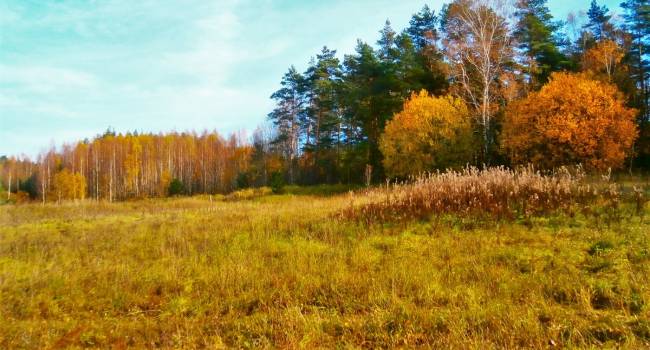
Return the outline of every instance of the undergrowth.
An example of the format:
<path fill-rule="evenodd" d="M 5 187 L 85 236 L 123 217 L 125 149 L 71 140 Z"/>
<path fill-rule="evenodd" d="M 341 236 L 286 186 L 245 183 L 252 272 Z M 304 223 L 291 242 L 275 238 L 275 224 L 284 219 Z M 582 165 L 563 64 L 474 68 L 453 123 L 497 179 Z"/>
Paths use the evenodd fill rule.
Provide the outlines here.
<path fill-rule="evenodd" d="M 448 214 L 475 219 L 488 218 L 500 220 L 509 220 L 561 214 L 573 216 L 577 213 L 607 217 L 612 221 L 616 221 L 620 213 L 619 206 L 625 194 L 620 186 L 605 179 L 601 181 L 588 181 L 579 168 L 572 170 L 562 168 L 555 172 L 544 174 L 529 168 L 513 170 L 502 167 L 483 169 L 469 167 L 459 171 L 450 171 L 427 174 L 405 182 L 389 183 L 385 186 L 368 190 L 363 193 L 351 193 L 349 201 L 350 205 L 339 213 L 339 217 L 369 223 L 392 221 L 406 221 L 414 219 L 427 219 L 435 215 Z M 641 188 L 633 187 L 633 193 L 627 195 L 635 205 L 636 214 L 641 216 L 647 201 L 647 195 Z"/>

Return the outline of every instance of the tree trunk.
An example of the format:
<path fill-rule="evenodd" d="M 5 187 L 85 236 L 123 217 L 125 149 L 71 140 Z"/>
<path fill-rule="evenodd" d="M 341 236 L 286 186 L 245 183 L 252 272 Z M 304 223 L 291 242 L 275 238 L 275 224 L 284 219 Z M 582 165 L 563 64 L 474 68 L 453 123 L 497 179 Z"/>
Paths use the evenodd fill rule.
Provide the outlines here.
<path fill-rule="evenodd" d="M 8 183 L 7 200 L 9 200 L 11 196 L 11 192 L 12 178 L 12 174 L 10 171 L 9 176 Z"/>

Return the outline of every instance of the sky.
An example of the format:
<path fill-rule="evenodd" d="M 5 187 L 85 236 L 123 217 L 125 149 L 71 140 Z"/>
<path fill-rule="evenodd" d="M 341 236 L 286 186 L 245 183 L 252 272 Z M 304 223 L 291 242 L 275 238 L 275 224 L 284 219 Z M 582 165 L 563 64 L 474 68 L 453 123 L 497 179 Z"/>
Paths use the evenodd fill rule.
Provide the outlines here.
<path fill-rule="evenodd" d="M 374 44 L 387 18 L 398 32 L 408 25 L 409 18 L 426 3 L 437 12 L 445 1 L 344 0 L 73 0 L 0 0 L 0 155 L 25 155 L 33 157 L 51 146 L 94 137 L 111 127 L 117 132 L 137 131 L 150 132 L 216 130 L 223 134 L 243 130 L 251 131 L 264 122 L 274 103 L 268 98 L 278 87 L 281 78 L 291 64 L 304 71 L 308 62 L 324 45 L 337 50 L 339 57 L 353 52 L 358 38 Z M 571 11 L 587 10 L 590 0 L 548 0 L 549 7 L 556 18 L 563 19 Z M 619 0 L 599 0 L 612 10 L 620 13 Z"/>

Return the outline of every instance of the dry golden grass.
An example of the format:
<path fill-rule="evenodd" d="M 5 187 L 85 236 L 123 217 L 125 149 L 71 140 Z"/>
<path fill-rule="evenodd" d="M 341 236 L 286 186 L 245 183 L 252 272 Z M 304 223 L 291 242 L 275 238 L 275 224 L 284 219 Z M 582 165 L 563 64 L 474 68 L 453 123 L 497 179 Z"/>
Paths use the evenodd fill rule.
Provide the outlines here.
<path fill-rule="evenodd" d="M 492 348 L 605 347 L 639 348 L 650 347 L 650 226 L 647 203 L 638 216 L 634 203 L 622 197 L 613 215 L 595 203 L 587 217 L 580 210 L 572 216 L 556 213 L 504 220 L 447 213 L 422 220 L 398 220 L 363 222 L 333 218 L 350 206 L 348 195 L 319 196 L 313 195 L 272 195 L 237 201 L 220 201 L 210 197 L 83 204 L 0 206 L 0 348 L 262 348 L 411 347 L 488 349 Z M 357 194 L 355 206 L 375 199 Z"/>
<path fill-rule="evenodd" d="M 400 221 L 416 219 L 427 219 L 433 215 L 450 214 L 465 217 L 482 217 L 511 220 L 536 216 L 562 214 L 574 216 L 577 211 L 590 212 L 594 205 L 616 208 L 621 199 L 622 191 L 621 186 L 606 179 L 599 181 L 588 180 L 579 167 L 572 171 L 563 167 L 556 172 L 545 174 L 534 171 L 531 167 L 512 170 L 502 167 L 495 167 L 481 170 L 472 166 L 459 171 L 451 171 L 423 175 L 408 182 L 391 184 L 367 191 L 361 201 L 355 205 L 355 193 L 350 201 L 351 205 L 341 212 L 341 217 L 369 223 L 388 221 Z M 635 186 L 633 196 L 640 209 L 645 203 L 645 194 Z"/>

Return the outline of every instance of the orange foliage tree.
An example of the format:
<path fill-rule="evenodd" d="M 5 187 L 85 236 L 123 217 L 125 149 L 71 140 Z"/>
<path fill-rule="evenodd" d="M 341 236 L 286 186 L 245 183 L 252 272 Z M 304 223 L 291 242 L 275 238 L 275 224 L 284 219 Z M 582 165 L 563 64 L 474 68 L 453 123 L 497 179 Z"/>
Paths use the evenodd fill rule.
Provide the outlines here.
<path fill-rule="evenodd" d="M 471 155 L 471 144 L 472 132 L 469 109 L 461 99 L 449 96 L 437 97 L 429 96 L 427 92 L 423 90 L 419 94 L 413 93 L 410 99 L 406 101 L 402 112 L 396 114 L 393 119 L 389 121 L 380 140 L 380 149 L 384 157 L 383 164 L 389 176 L 405 176 L 435 169 L 461 165 L 468 160 Z"/>
<path fill-rule="evenodd" d="M 528 97 L 510 104 L 506 110 L 501 139 L 501 148 L 515 164 L 531 163 L 547 168 L 571 164 L 581 163 L 590 169 L 602 170 L 621 167 L 638 133 L 634 121 L 636 110 L 626 107 L 621 93 L 613 85 L 590 79 L 585 74 L 554 73 L 550 81 L 538 92 L 532 93 Z"/>

